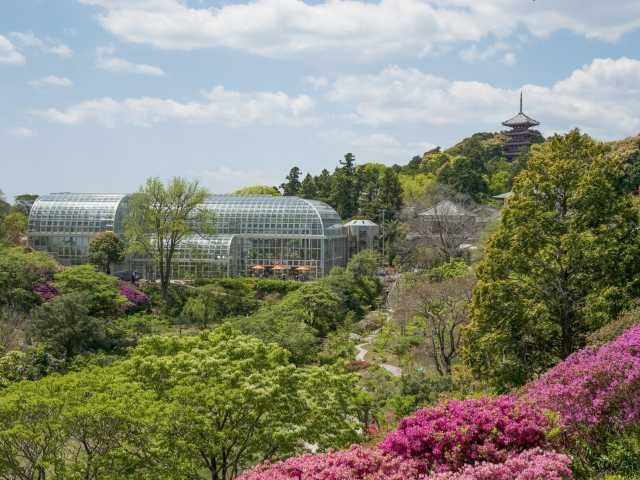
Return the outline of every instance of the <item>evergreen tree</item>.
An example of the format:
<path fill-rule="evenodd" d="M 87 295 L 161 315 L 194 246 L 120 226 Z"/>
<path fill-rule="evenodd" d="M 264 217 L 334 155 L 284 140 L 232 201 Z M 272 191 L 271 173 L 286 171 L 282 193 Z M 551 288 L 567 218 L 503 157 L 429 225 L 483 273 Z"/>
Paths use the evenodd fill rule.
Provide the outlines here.
<path fill-rule="evenodd" d="M 286 178 L 286 182 L 281 184 L 281 188 L 284 196 L 295 196 L 299 194 L 301 190 L 300 176 L 302 172 L 299 168 L 294 166 L 290 171 Z"/>
<path fill-rule="evenodd" d="M 392 168 L 388 168 L 383 171 L 379 193 L 379 202 L 380 208 L 385 210 L 387 219 L 395 218 L 402 206 L 402 187 L 397 173 Z"/>
<path fill-rule="evenodd" d="M 355 156 L 351 153 L 347 153 L 336 169 L 335 176 L 334 195 L 335 207 L 340 216 L 345 219 L 353 217 L 358 212 L 358 199 L 359 193 L 357 190 L 357 182 L 355 164 Z"/>
<path fill-rule="evenodd" d="M 309 199 L 316 199 L 318 194 L 317 189 L 315 178 L 308 172 L 301 183 L 300 195 L 304 198 Z"/>
<path fill-rule="evenodd" d="M 319 176 L 315 177 L 316 199 L 324 202 L 334 207 L 336 206 L 335 202 L 334 193 L 334 178 L 327 169 L 323 169 Z"/>

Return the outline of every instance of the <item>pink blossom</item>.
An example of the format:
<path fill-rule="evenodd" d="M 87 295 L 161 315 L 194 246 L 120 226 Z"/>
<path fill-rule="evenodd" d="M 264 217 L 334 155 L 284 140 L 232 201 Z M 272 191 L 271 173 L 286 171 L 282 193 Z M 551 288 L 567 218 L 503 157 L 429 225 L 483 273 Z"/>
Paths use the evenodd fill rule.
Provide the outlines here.
<path fill-rule="evenodd" d="M 613 341 L 598 348 L 587 348 L 575 353 L 530 384 L 525 389 L 525 395 L 540 406 L 558 412 L 565 429 L 571 432 L 582 431 L 602 425 L 624 428 L 640 421 L 640 325 L 628 330 Z"/>

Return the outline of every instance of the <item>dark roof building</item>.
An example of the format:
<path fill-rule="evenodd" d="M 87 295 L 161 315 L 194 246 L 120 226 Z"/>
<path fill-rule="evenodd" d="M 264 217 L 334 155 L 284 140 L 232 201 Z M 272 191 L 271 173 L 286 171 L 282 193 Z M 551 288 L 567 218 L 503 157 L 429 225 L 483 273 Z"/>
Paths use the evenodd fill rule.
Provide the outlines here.
<path fill-rule="evenodd" d="M 503 125 L 512 129 L 504 133 L 508 137 L 503 146 L 504 156 L 511 160 L 524 151 L 528 150 L 533 141 L 533 139 L 536 134 L 535 130 L 530 129 L 541 124 L 532 118 L 523 113 L 523 97 L 521 92 L 520 101 L 520 110 L 518 114 L 507 121 L 503 122 Z"/>

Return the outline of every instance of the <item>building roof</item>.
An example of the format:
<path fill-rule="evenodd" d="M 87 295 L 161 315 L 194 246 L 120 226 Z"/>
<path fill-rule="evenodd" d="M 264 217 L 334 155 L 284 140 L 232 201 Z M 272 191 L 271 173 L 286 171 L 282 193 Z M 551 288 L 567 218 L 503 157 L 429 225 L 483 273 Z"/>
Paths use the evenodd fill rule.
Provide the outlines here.
<path fill-rule="evenodd" d="M 494 195 L 493 198 L 501 200 L 504 200 L 509 198 L 513 196 L 515 194 L 511 191 L 496 195 Z"/>
<path fill-rule="evenodd" d="M 345 226 L 354 226 L 373 227 L 377 227 L 378 225 L 370 220 L 366 219 L 355 219 L 345 223 Z"/>
<path fill-rule="evenodd" d="M 34 203 L 30 211 L 28 228 L 29 234 L 42 233 L 92 233 L 111 230 L 118 232 L 122 230 L 122 222 L 123 206 L 126 202 L 127 195 L 121 194 L 95 194 L 62 192 L 40 196 Z"/>
<path fill-rule="evenodd" d="M 328 205 L 322 202 L 291 196 L 279 196 L 263 195 L 247 196 L 225 195 L 212 195 L 204 202 L 204 207 L 212 211 L 215 218 L 215 232 L 219 234 L 309 236 L 344 236 L 341 220 L 336 211 Z"/>
<path fill-rule="evenodd" d="M 443 200 L 437 204 L 433 207 L 426 210 L 417 215 L 424 216 L 473 216 L 475 215 L 469 212 L 461 206 L 456 204 L 449 200 Z"/>
<path fill-rule="evenodd" d="M 516 115 L 510 119 L 502 123 L 502 125 L 509 127 L 523 126 L 527 126 L 531 127 L 540 125 L 540 123 L 525 114 L 521 112 Z"/>

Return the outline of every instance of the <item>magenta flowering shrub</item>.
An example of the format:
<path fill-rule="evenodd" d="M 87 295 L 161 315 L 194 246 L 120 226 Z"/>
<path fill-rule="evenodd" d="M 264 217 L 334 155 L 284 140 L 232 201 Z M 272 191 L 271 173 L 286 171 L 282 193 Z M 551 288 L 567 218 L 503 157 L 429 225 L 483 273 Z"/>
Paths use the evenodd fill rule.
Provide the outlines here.
<path fill-rule="evenodd" d="M 292 458 L 276 464 L 263 464 L 241 474 L 237 480 L 413 480 L 418 480 L 420 472 L 416 461 L 403 459 L 399 457 L 385 454 L 378 449 L 359 446 L 353 446 L 347 450 L 314 455 L 308 454 Z"/>
<path fill-rule="evenodd" d="M 32 288 L 33 293 L 39 297 L 42 302 L 48 301 L 54 298 L 59 294 L 58 290 L 54 287 L 50 283 L 45 281 L 40 281 L 42 282 L 35 283 Z"/>
<path fill-rule="evenodd" d="M 510 452 L 519 451 L 545 445 L 545 432 L 549 426 L 549 421 L 542 410 L 529 403 L 520 401 L 514 396 L 504 396 L 474 400 L 453 400 L 434 407 L 417 411 L 413 416 L 403 419 L 396 430 L 390 433 L 380 445 L 381 451 L 407 458 L 415 458 L 424 461 L 429 469 L 448 470 L 456 470 L 464 465 L 482 461 L 499 462 L 504 461 Z"/>
<path fill-rule="evenodd" d="M 445 472 L 429 476 L 424 480 L 567 480 L 573 478 L 571 467 L 571 459 L 566 455 L 535 448 L 519 453 L 512 454 L 502 463 L 492 463 L 486 462 L 467 466 L 458 472 Z"/>
<path fill-rule="evenodd" d="M 602 425 L 624 428 L 640 421 L 640 325 L 629 329 L 613 341 L 598 348 L 587 348 L 573 354 L 526 387 L 525 395 L 542 407 L 557 412 L 565 429 L 571 432 L 582 431 Z"/>
<path fill-rule="evenodd" d="M 119 293 L 127 299 L 127 310 L 133 310 L 138 309 L 145 306 L 149 304 L 149 297 L 144 293 L 137 289 L 133 284 L 120 280 L 118 283 L 119 289 Z"/>

